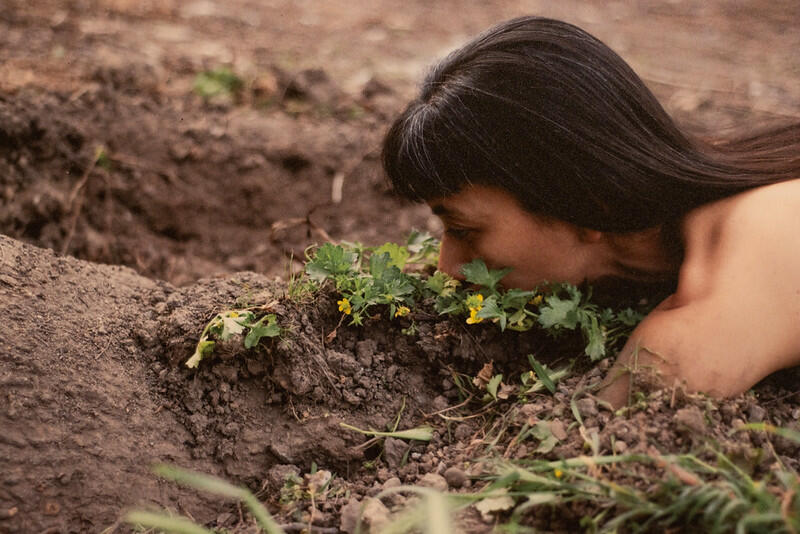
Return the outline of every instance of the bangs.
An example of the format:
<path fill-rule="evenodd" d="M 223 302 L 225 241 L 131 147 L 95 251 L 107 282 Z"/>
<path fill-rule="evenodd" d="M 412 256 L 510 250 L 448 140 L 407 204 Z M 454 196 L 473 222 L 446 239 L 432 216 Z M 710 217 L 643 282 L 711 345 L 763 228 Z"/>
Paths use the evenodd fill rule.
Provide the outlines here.
<path fill-rule="evenodd" d="M 458 135 L 456 130 L 442 127 L 440 118 L 431 104 L 418 102 L 412 103 L 394 123 L 387 133 L 383 143 L 382 158 L 383 167 L 394 191 L 404 197 L 413 201 L 422 202 L 455 194 L 470 183 L 470 177 L 463 168 L 463 155 L 453 149 Z"/>
<path fill-rule="evenodd" d="M 487 133 L 499 130 L 478 121 L 466 104 L 464 94 L 457 98 L 449 98 L 444 95 L 437 95 L 425 102 L 419 100 L 412 102 L 393 124 L 386 134 L 383 145 L 382 158 L 383 167 L 394 191 L 409 200 L 422 202 L 455 194 L 472 184 L 493 185 L 507 181 L 510 173 L 498 160 L 498 154 L 502 152 L 499 140 L 491 137 Z"/>

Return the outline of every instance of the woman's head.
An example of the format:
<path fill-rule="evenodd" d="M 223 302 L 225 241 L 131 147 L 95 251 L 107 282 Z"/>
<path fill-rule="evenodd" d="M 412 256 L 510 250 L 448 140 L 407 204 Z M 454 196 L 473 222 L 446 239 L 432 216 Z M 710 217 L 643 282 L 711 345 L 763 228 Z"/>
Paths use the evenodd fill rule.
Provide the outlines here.
<path fill-rule="evenodd" d="M 591 229 L 614 232 L 629 232 L 655 227 L 674 220 L 696 206 L 728 194 L 737 181 L 702 153 L 679 131 L 645 85 L 618 55 L 592 36 L 567 23 L 536 17 L 524 17 L 505 22 L 481 35 L 445 58 L 428 73 L 419 95 L 398 118 L 385 137 L 383 164 L 396 190 L 409 198 L 428 201 L 457 193 L 470 184 L 497 187 L 513 195 L 525 210 Z"/>
<path fill-rule="evenodd" d="M 513 252 L 529 251 L 541 260 L 542 249 L 535 250 L 537 229 L 552 230 L 546 237 L 561 240 L 551 246 L 572 247 L 573 253 L 550 258 L 540 269 L 528 266 L 525 280 L 591 278 L 594 262 L 628 262 L 617 269 L 600 273 L 640 278 L 675 266 L 669 262 L 680 256 L 680 243 L 675 238 L 680 219 L 693 208 L 756 186 L 800 176 L 800 124 L 725 144 L 707 145 L 690 140 L 678 129 L 642 81 L 621 58 L 601 42 L 573 25 L 545 18 L 525 17 L 501 23 L 450 54 L 428 73 L 418 96 L 393 123 L 385 138 L 382 157 L 385 170 L 396 191 L 409 198 L 424 201 L 440 212 L 443 205 L 468 206 L 466 199 L 488 198 L 488 192 L 499 193 L 502 200 L 483 207 L 514 212 L 523 231 L 510 227 L 506 247 Z M 457 264 L 482 255 L 497 267 L 507 267 L 510 259 L 499 252 L 496 233 L 489 251 L 470 242 L 446 218 L 441 263 L 450 273 L 457 273 Z M 669 258 L 664 258 L 664 235 L 671 237 Z M 512 258 L 523 266 L 532 265 L 524 254 Z"/>

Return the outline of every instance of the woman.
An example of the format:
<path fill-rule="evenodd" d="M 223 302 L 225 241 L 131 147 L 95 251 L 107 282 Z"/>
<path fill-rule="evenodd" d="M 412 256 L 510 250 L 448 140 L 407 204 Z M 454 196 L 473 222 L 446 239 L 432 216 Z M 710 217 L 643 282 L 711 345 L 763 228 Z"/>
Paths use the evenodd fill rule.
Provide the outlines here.
<path fill-rule="evenodd" d="M 681 132 L 629 66 L 605 45 L 571 24 L 528 16 L 498 25 L 449 55 L 428 74 L 417 97 L 392 125 L 384 141 L 383 165 L 396 190 L 409 198 L 428 202 L 445 226 L 439 269 L 458 277 L 460 265 L 480 256 L 492 268 L 513 267 L 503 282 L 507 287 L 533 288 L 545 281 L 599 282 L 611 276 L 643 281 L 673 280 L 675 289 L 634 331 L 606 380 L 601 396 L 618 407 L 629 395 L 629 372 L 635 367 L 655 370 L 666 385 L 681 383 L 689 389 L 724 397 L 742 392 L 772 372 L 800 363 L 800 123 L 734 141 L 703 143 Z"/>

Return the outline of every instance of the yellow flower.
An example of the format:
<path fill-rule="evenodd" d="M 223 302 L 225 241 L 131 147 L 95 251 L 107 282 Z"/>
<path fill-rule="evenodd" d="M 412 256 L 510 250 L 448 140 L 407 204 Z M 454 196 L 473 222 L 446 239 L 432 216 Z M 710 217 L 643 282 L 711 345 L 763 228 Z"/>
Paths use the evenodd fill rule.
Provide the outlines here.
<path fill-rule="evenodd" d="M 556 478 L 560 478 L 559 479 L 563 477 L 563 472 L 559 469 L 557 467 L 554 471 L 554 474 Z"/>
<path fill-rule="evenodd" d="M 466 302 L 467 307 L 471 310 L 476 309 L 480 310 L 482 307 L 484 299 L 483 295 L 478 293 L 479 294 L 474 294 L 467 297 Z"/>
<path fill-rule="evenodd" d="M 534 298 L 529 301 L 530 304 L 535 306 L 539 306 L 542 302 L 543 300 L 543 296 L 541 295 L 536 295 Z"/>
<path fill-rule="evenodd" d="M 410 309 L 405 306 L 401 306 L 397 308 L 397 309 L 394 316 L 397 317 L 403 317 L 409 314 L 410 313 Z"/>
<path fill-rule="evenodd" d="M 351 314 L 351 305 L 348 298 L 344 298 L 341 300 L 337 301 L 339 311 L 343 312 L 343 313 L 348 315 Z"/>
<path fill-rule="evenodd" d="M 477 314 L 480 310 L 480 308 L 470 308 L 470 316 L 466 319 L 466 323 L 469 324 L 475 324 L 479 323 L 483 321 L 483 318 L 479 317 L 477 317 Z"/>

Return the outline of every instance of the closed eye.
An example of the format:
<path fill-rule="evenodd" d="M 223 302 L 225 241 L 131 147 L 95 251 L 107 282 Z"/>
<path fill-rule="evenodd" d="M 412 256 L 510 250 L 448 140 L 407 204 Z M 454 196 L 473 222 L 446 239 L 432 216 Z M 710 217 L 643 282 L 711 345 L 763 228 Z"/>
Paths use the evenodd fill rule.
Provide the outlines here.
<path fill-rule="evenodd" d="M 468 228 L 450 227 L 445 230 L 446 234 L 455 239 L 460 240 L 465 240 L 475 233 L 476 230 Z"/>

